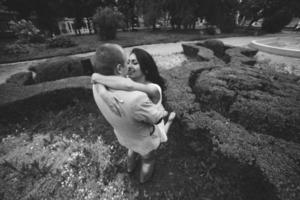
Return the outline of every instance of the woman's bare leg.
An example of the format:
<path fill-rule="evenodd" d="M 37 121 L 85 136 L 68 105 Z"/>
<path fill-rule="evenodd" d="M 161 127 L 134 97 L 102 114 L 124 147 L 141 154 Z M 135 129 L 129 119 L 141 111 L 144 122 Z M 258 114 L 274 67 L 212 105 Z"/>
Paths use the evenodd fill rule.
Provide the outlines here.
<path fill-rule="evenodd" d="M 137 153 L 130 149 L 128 149 L 127 158 L 127 169 L 128 173 L 134 172 L 132 171 L 135 169 L 136 165 L 136 159 Z"/>
<path fill-rule="evenodd" d="M 168 118 L 168 120 L 165 124 L 164 127 L 166 135 L 167 134 L 168 134 L 169 129 L 171 125 L 172 124 L 175 117 L 176 117 L 176 113 L 175 112 L 171 112 Z"/>

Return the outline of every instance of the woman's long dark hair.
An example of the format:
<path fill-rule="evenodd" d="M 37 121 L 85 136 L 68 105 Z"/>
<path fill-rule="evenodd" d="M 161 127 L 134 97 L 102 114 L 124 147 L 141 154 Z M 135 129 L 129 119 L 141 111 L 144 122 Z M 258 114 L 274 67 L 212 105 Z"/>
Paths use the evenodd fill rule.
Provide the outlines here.
<path fill-rule="evenodd" d="M 161 87 L 162 91 L 165 90 L 165 82 L 163 78 L 160 75 L 158 71 L 158 68 L 152 56 L 146 51 L 142 49 L 136 48 L 135 48 L 130 52 L 134 54 L 135 54 L 138 62 L 139 62 L 141 70 L 145 76 L 146 80 L 153 83 L 157 84 Z"/>

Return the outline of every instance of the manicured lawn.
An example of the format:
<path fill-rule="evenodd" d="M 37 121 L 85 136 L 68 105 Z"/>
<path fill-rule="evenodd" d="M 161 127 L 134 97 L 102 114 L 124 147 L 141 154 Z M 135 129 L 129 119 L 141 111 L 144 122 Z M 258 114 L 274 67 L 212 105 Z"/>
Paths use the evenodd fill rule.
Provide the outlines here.
<path fill-rule="evenodd" d="M 115 43 L 119 44 L 124 47 L 140 45 L 146 44 L 163 43 L 175 42 L 182 41 L 199 40 L 203 39 L 219 37 L 230 37 L 244 35 L 239 33 L 228 34 L 212 35 L 200 35 L 199 30 L 191 31 L 185 32 L 187 31 L 154 31 L 156 32 L 151 31 L 143 30 L 145 31 L 131 32 L 118 32 L 116 39 L 108 41 L 100 41 L 96 35 L 70 36 L 71 39 L 75 41 L 78 45 L 73 47 L 67 48 L 49 48 L 44 44 L 29 44 L 29 53 L 23 54 L 17 54 L 5 55 L 0 47 L 0 63 L 7 63 L 19 61 L 29 60 L 50 57 L 57 56 L 61 56 L 87 52 L 94 51 L 99 44 L 106 42 Z M 4 47 L 5 45 L 14 42 L 10 41 L 8 42 L 1 42 L 0 46 Z"/>

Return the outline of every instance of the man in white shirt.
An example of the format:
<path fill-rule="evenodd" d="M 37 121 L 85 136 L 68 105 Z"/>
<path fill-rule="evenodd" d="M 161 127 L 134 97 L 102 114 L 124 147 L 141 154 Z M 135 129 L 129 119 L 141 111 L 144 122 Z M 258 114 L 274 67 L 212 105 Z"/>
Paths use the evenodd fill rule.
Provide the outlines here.
<path fill-rule="evenodd" d="M 139 154 L 142 158 L 142 163 L 140 175 L 140 182 L 143 183 L 149 180 L 153 172 L 155 159 L 153 154 L 160 144 L 159 130 L 155 124 L 159 123 L 163 117 L 167 115 L 167 113 L 162 107 L 152 103 L 152 102 L 145 93 L 138 91 L 132 91 L 110 90 L 114 97 L 118 99 L 122 99 L 123 103 L 119 105 L 123 115 L 119 116 L 113 113 L 101 97 L 103 93 L 107 92 L 103 85 L 93 84 L 93 93 L 95 101 L 102 114 L 111 125 L 120 144 L 128 149 L 128 153 L 127 168 L 128 172 L 133 171 L 135 164 L 135 153 Z M 126 77 L 128 70 L 126 63 L 127 60 L 123 49 L 119 45 L 113 44 L 103 44 L 98 47 L 93 60 L 93 64 L 94 72 L 106 75 L 112 75 Z"/>

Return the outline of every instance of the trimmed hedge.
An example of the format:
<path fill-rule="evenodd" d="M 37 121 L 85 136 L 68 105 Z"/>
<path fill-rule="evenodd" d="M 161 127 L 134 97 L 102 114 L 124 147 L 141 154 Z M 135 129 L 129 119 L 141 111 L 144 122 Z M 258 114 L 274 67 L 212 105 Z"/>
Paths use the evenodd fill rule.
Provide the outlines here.
<path fill-rule="evenodd" d="M 268 79 L 257 82 L 255 78 L 242 82 L 249 73 L 255 77 L 267 77 L 267 75 L 261 75 L 252 67 L 247 66 L 244 71 L 233 63 L 225 64 L 216 59 L 206 62 L 199 62 L 195 60 L 185 63 L 180 67 L 162 72 L 167 81 L 167 89 L 164 93 L 167 97 L 166 104 L 167 109 L 175 110 L 180 121 L 176 121 L 181 129 L 180 135 L 175 136 L 183 140 L 189 139 L 193 142 L 194 149 L 205 140 L 205 152 L 213 152 L 216 160 L 220 159 L 217 165 L 222 165 L 239 179 L 237 186 L 242 191 L 246 199 L 275 199 L 294 200 L 299 199 L 300 189 L 297 185 L 300 185 L 299 165 L 300 147 L 298 143 L 286 141 L 258 132 L 248 131 L 239 124 L 234 123 L 220 114 L 223 110 L 218 113 L 214 111 L 205 112 L 200 111 L 206 107 L 192 91 L 196 92 L 195 87 L 191 89 L 190 85 L 194 86 L 202 77 L 211 77 L 208 82 L 203 81 L 202 87 L 210 88 L 210 83 L 217 84 L 216 90 L 211 91 L 212 95 L 219 91 L 222 95 L 226 88 L 219 86 L 227 84 L 227 80 L 237 80 L 241 82 L 229 81 L 229 85 L 233 88 L 242 88 L 246 91 L 254 89 L 265 91 L 274 91 L 271 96 L 275 94 L 278 86 Z M 54 111 L 58 105 L 67 106 L 80 96 L 84 98 L 92 98 L 89 77 L 76 77 L 57 81 L 22 87 L 12 86 L 13 85 L 0 86 L 0 109 L 0 118 L 3 123 L 16 120 L 20 114 L 30 112 L 34 113 L 40 109 L 48 108 Z M 274 73 L 274 80 L 279 80 L 284 82 L 285 95 L 290 92 L 290 96 L 282 96 L 283 99 L 294 95 L 292 91 L 297 88 L 292 84 L 295 78 L 291 76 L 284 77 L 280 74 Z M 219 173 L 213 169 L 207 169 L 208 173 Z M 240 76 L 235 76 L 230 72 L 235 71 Z M 193 153 L 201 157 L 201 153 L 194 151 Z M 225 77 L 225 79 L 216 79 L 219 77 Z M 230 95 L 230 89 L 226 90 Z M 211 109 L 208 105 L 206 108 Z"/>
<path fill-rule="evenodd" d="M 28 118 L 39 110 L 41 111 L 58 110 L 71 104 L 77 99 L 89 99 L 92 97 L 91 88 L 90 77 L 85 76 L 81 77 L 77 77 L 59 80 L 57 81 L 49 82 L 26 86 L 19 86 L 11 84 L 0 84 L 0 122 L 4 123 L 17 121 L 24 118 Z"/>
<path fill-rule="evenodd" d="M 91 70 L 87 63 L 85 61 L 84 63 L 78 58 L 63 57 L 58 59 L 52 60 L 51 59 L 35 66 L 32 66 L 28 69 L 36 74 L 34 79 L 36 83 L 38 83 L 57 80 L 70 77 L 89 75 L 91 74 Z"/>
<path fill-rule="evenodd" d="M 6 82 L 7 83 L 19 85 L 29 85 L 34 83 L 32 72 L 20 72 L 15 74 L 14 74 L 7 79 Z"/>
<path fill-rule="evenodd" d="M 300 144 L 293 142 L 298 140 L 299 126 L 299 85 L 296 85 L 298 78 L 290 75 L 286 75 L 274 72 L 271 78 L 267 72 L 235 62 L 224 65 L 215 66 L 212 62 L 191 62 L 185 64 L 181 67 L 170 70 L 165 76 L 169 82 L 166 94 L 168 98 L 167 105 L 181 116 L 184 135 L 193 138 L 193 141 L 202 140 L 206 137 L 216 152 L 250 166 L 251 170 L 247 171 L 243 176 L 257 168 L 263 177 L 259 178 L 258 171 L 250 176 L 252 180 L 264 187 L 263 191 L 257 193 L 260 189 L 253 187 L 249 195 L 254 199 L 272 199 L 295 200 L 300 198 L 300 176 L 298 172 L 299 168 Z M 258 120 L 250 125 L 246 121 L 242 122 L 236 119 L 241 118 L 250 121 L 261 115 L 252 115 L 251 112 L 260 113 L 260 108 L 253 105 L 251 101 L 257 100 L 257 105 L 265 109 L 261 113 L 268 118 Z M 239 116 L 232 118 L 231 107 L 235 103 L 245 102 L 252 106 L 243 105 L 244 110 L 239 110 Z M 188 84 L 192 85 L 194 96 L 190 91 Z M 288 119 L 282 122 L 276 116 Z M 268 135 L 273 131 L 277 131 L 278 134 Z M 278 131 L 278 127 L 282 127 L 282 132 Z M 293 141 L 286 141 L 279 138 L 284 138 Z M 273 116 L 279 120 L 273 121 Z M 245 101 L 238 101 L 243 97 Z M 266 104 L 258 102 L 264 100 Z M 258 127 L 260 131 L 254 132 Z M 233 123 L 232 120 L 237 122 L 241 124 Z M 256 53 L 252 51 L 251 56 Z M 241 126 L 244 125 L 248 130 Z"/>
<path fill-rule="evenodd" d="M 191 86 L 202 106 L 208 109 L 212 109 L 231 119 L 231 120 L 244 126 L 247 130 L 257 131 L 260 133 L 272 135 L 276 137 L 282 138 L 300 143 L 300 104 L 299 100 L 300 88 L 296 80 L 275 80 L 265 72 L 255 67 L 245 66 L 238 63 L 230 63 L 230 67 L 211 67 L 207 69 L 194 72 L 195 78 L 191 82 Z"/>

